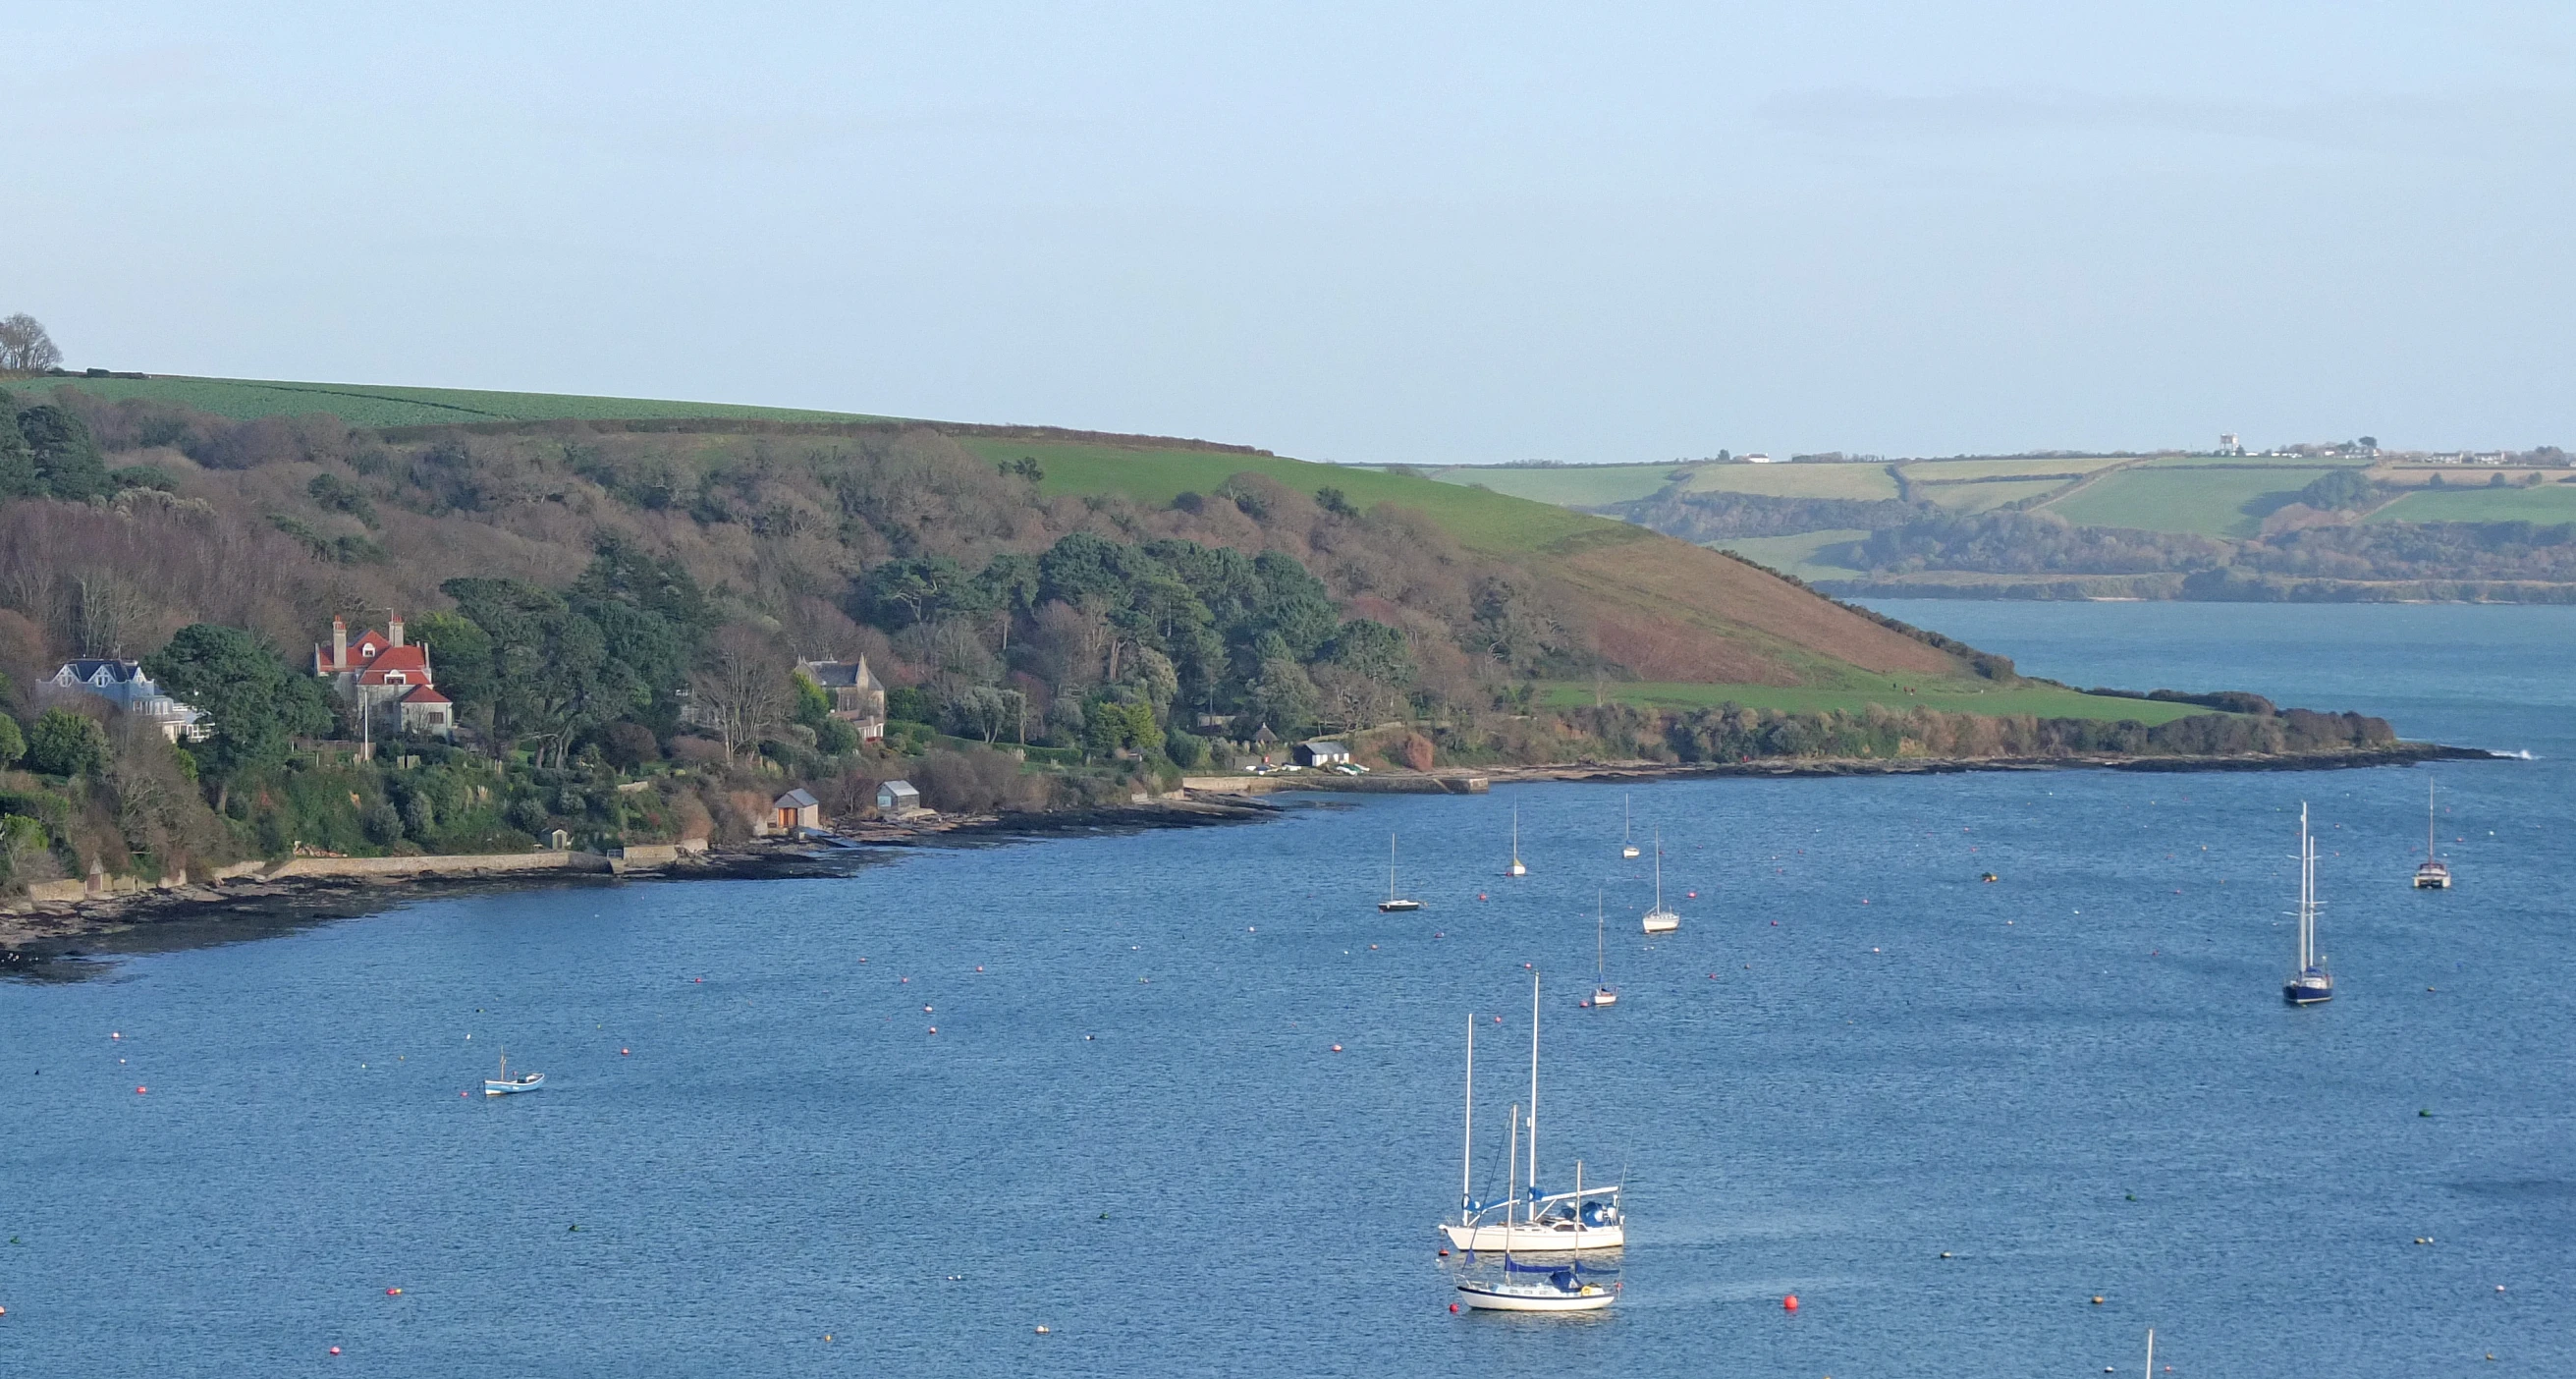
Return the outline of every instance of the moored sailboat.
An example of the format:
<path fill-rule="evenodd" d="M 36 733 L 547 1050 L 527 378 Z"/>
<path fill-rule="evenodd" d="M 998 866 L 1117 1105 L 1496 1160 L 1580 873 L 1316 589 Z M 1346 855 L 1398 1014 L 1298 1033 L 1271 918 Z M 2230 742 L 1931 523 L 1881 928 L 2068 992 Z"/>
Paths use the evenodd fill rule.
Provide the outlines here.
<path fill-rule="evenodd" d="M 1504 874 L 1509 877 L 1521 877 L 1527 875 L 1528 870 L 1517 854 L 1517 807 L 1512 812 L 1511 857 Z"/>
<path fill-rule="evenodd" d="M 1661 897 L 1660 876 L 1660 865 L 1662 854 L 1659 828 L 1654 834 L 1655 854 L 1655 900 L 1653 908 L 1643 917 L 1643 932 L 1650 934 L 1670 933 L 1678 930 L 1681 916 L 1665 907 Z"/>
<path fill-rule="evenodd" d="M 2303 800 L 2300 815 L 2300 883 L 2297 913 L 2298 933 L 2298 966 L 2283 988 L 2284 1000 L 2298 1007 L 2330 1001 L 2334 993 L 2332 977 L 2316 944 L 2316 915 L 2321 906 L 2316 897 L 2315 880 L 2316 846 L 2309 830 L 2307 805 Z"/>
<path fill-rule="evenodd" d="M 2412 882 L 2414 889 L 2447 889 L 2452 886 L 2453 878 L 2447 864 L 2439 858 L 2437 850 L 2437 819 L 2434 801 L 2434 782 L 2428 780 L 2428 814 L 2427 859 L 2416 868 Z"/>
<path fill-rule="evenodd" d="M 1400 897 L 1397 890 L 1395 861 L 1396 849 L 1396 834 L 1390 832 L 1389 890 L 1387 899 L 1379 903 L 1377 907 L 1380 912 L 1406 912 L 1420 910 L 1423 904 L 1419 900 Z"/>
<path fill-rule="evenodd" d="M 1518 1157 L 1519 1105 L 1512 1107 L 1512 1133 L 1507 1156 L 1507 1192 L 1502 1243 L 1503 1275 L 1501 1281 L 1462 1280 L 1455 1285 L 1467 1307 L 1478 1310 L 1538 1312 L 1592 1311 L 1608 1307 L 1616 1298 L 1617 1290 L 1585 1278 L 1580 1259 L 1567 1266 L 1523 1265 L 1513 1259 L 1513 1207 L 1518 1198 L 1517 1163 Z M 1515 1282 L 1515 1274 L 1545 1274 L 1544 1281 Z M 1534 1120 L 1531 1139 L 1535 1150 Z M 1533 1213 L 1537 1200 L 1533 1187 Z"/>
<path fill-rule="evenodd" d="M 1620 1185 L 1585 1186 L 1579 1161 L 1573 1191 L 1545 1194 L 1539 1190 L 1537 1143 L 1539 974 L 1533 972 L 1527 1202 L 1519 1202 L 1518 1187 L 1500 1203 L 1478 1203 L 1474 1195 L 1472 1113 L 1474 1016 L 1469 1019 L 1465 1143 L 1462 1152 L 1462 1191 L 1460 1219 L 1439 1227 L 1452 1246 L 1461 1250 L 1514 1250 L 1524 1253 L 1553 1253 L 1616 1249 L 1625 1244 Z M 1518 1151 L 1519 1108 L 1515 1107 L 1513 1169 L 1522 1167 Z"/>
<path fill-rule="evenodd" d="M 1632 817 L 1629 798 L 1623 792 L 1623 845 L 1621 855 L 1624 859 L 1634 859 L 1640 855 L 1640 850 L 1633 842 Z"/>
<path fill-rule="evenodd" d="M 1596 987 L 1588 1003 L 1592 1007 L 1605 1007 L 1615 1004 L 1618 998 L 1616 992 L 1606 983 L 1606 893 L 1596 893 Z"/>

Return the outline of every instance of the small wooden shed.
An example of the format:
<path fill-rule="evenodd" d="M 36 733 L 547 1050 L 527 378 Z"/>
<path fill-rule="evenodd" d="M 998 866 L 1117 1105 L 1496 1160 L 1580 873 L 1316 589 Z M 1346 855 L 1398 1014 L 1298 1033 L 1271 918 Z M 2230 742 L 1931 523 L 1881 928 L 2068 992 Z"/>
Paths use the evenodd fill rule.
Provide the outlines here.
<path fill-rule="evenodd" d="M 821 828 L 819 801 L 806 790 L 798 788 L 782 794 L 774 800 L 772 822 L 774 828 L 782 832 L 802 828 Z"/>
<path fill-rule="evenodd" d="M 899 815 L 923 808 L 921 795 L 915 787 L 905 780 L 891 780 L 881 784 L 877 793 L 877 808 L 888 815 Z"/>

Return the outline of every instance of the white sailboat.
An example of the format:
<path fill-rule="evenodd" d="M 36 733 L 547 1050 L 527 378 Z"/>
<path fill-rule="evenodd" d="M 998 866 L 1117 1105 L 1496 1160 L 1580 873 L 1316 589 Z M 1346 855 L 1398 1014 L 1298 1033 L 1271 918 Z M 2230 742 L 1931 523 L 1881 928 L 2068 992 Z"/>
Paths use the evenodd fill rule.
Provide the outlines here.
<path fill-rule="evenodd" d="M 1674 933 L 1680 925 L 1680 916 L 1665 907 L 1661 897 L 1660 876 L 1661 849 L 1659 828 L 1654 835 L 1655 849 L 1655 905 L 1643 918 L 1643 931 L 1648 934 Z"/>
<path fill-rule="evenodd" d="M 1588 1003 L 1592 1007 L 1605 1007 L 1615 1004 L 1618 998 L 1616 992 L 1606 983 L 1606 893 L 1596 893 L 1596 988 Z"/>
<path fill-rule="evenodd" d="M 1452 1246 L 1458 1250 L 1514 1251 L 1534 1254 L 1616 1249 L 1625 1244 L 1620 1185 L 1587 1187 L 1582 1181 L 1582 1165 L 1578 1161 L 1573 1191 L 1542 1195 L 1537 1186 L 1537 1147 L 1539 975 L 1534 971 L 1528 1157 L 1529 1201 L 1519 1203 L 1517 1186 L 1501 1203 L 1479 1203 L 1474 1198 L 1472 1121 L 1474 1016 L 1469 1019 L 1466 1133 L 1462 1161 L 1462 1191 L 1460 1219 L 1439 1227 Z M 1513 1170 L 1521 1168 L 1518 1150 L 1519 1108 L 1515 1106 Z"/>
<path fill-rule="evenodd" d="M 1632 818 L 1628 796 L 1623 793 L 1623 845 L 1621 855 L 1624 859 L 1634 859 L 1640 855 L 1640 850 L 1633 842 Z"/>
<path fill-rule="evenodd" d="M 2434 782 L 2428 780 L 2428 829 L 2427 860 L 2419 865 L 2414 874 L 2412 886 L 2417 889 L 2447 889 L 2451 887 L 2453 879 L 2447 864 L 2438 858 L 2436 831 L 2437 822 L 2434 801 Z"/>
<path fill-rule="evenodd" d="M 1462 1280 L 1455 1286 L 1468 1308 L 1480 1310 L 1536 1312 L 1592 1311 L 1608 1307 L 1616 1300 L 1617 1290 L 1583 1278 L 1580 1260 L 1562 1267 L 1522 1265 L 1513 1259 L 1514 1205 L 1518 1195 L 1517 1165 L 1518 1157 L 1519 1106 L 1512 1107 L 1512 1134 L 1507 1157 L 1507 1189 L 1505 1219 L 1502 1233 L 1503 1275 L 1501 1281 Z M 1545 1274 L 1544 1280 L 1515 1281 L 1518 1274 Z M 1533 1119 L 1531 1139 L 1535 1148 L 1535 1125 Z"/>
<path fill-rule="evenodd" d="M 1416 911 L 1423 907 L 1419 900 L 1399 897 L 1396 884 L 1396 836 L 1391 830 L 1390 837 L 1389 890 L 1387 899 L 1379 903 L 1377 907 L 1380 912 L 1399 912 Z"/>
<path fill-rule="evenodd" d="M 1510 877 L 1521 877 L 1526 875 L 1528 870 L 1517 854 L 1517 807 L 1512 815 L 1512 844 L 1510 861 L 1504 874 Z"/>

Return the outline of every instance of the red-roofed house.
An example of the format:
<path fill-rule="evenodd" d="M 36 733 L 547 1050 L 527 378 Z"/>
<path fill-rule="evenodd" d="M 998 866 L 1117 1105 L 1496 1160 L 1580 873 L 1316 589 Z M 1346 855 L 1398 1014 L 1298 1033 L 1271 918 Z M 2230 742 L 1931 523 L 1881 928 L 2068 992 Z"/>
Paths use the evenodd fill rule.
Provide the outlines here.
<path fill-rule="evenodd" d="M 361 703 L 372 719 L 383 714 L 392 705 L 399 730 L 427 732 L 445 738 L 452 733 L 454 722 L 453 702 L 435 690 L 427 646 L 405 644 L 403 623 L 398 615 L 390 617 L 386 634 L 370 629 L 351 642 L 344 619 L 333 618 L 331 645 L 314 647 L 315 676 L 332 680 L 342 697 Z"/>

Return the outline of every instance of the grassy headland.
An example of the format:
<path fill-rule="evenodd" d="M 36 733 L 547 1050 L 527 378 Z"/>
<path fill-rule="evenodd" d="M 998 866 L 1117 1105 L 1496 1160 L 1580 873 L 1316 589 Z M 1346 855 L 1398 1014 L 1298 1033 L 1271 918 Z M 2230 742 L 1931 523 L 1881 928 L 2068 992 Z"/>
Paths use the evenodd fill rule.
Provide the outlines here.
<path fill-rule="evenodd" d="M 1781 759 L 2371 752 L 2394 737 L 2378 720 L 2281 712 L 2250 697 L 2189 702 L 2087 693 L 2017 676 L 2008 661 L 1839 603 L 1745 561 L 1607 517 L 1404 471 L 1339 468 L 1211 442 L 587 398 L 184 379 L 37 380 L 0 415 L 0 802 L 8 885 L 87 871 L 147 875 L 299 850 L 375 856 L 522 848 L 559 831 L 590 847 L 748 834 L 779 792 L 803 786 L 837 819 L 869 815 L 880 781 L 908 778 L 942 811 L 1038 810 L 1116 804 L 1311 734 L 1342 734 L 1376 765 Z M 387 609 L 404 613 L 461 725 L 453 744 L 360 720 L 310 672 L 333 616 L 382 628 Z M 75 653 L 139 659 L 164 688 L 211 714 L 214 737 L 177 746 L 94 698 L 39 684 Z M 885 740 L 863 742 L 794 663 L 864 657 L 888 687 Z M 1822 501 L 1875 511 L 1916 481 L 1868 468 L 1841 472 Z M 1756 483 L 1785 489 L 1819 467 L 1778 466 Z M 376 762 L 352 757 L 362 731 L 385 748 Z M 1956 487 L 2055 481 L 1998 473 Z"/>

